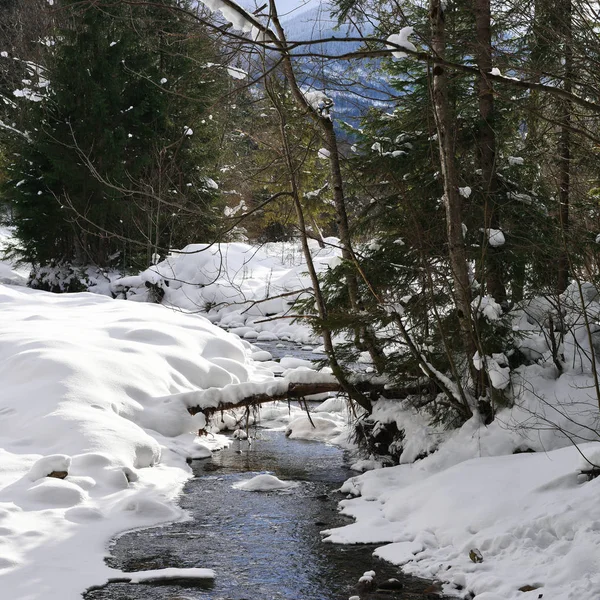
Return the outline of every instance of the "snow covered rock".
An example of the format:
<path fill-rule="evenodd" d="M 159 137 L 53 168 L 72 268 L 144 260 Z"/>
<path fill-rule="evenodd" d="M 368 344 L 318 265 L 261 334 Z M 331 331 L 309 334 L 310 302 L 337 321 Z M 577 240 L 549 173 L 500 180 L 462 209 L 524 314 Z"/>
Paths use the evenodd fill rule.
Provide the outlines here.
<path fill-rule="evenodd" d="M 320 416 L 313 416 L 309 419 L 305 414 L 291 421 L 286 428 L 286 435 L 292 439 L 299 439 L 321 441 L 330 441 L 342 434 L 343 428 L 340 422 Z"/>
<path fill-rule="evenodd" d="M 294 486 L 294 482 L 283 481 L 272 475 L 266 474 L 260 474 L 249 480 L 240 483 L 234 484 L 233 488 L 244 491 L 267 491 L 284 490 Z"/>
<path fill-rule="evenodd" d="M 28 476 L 31 481 L 36 481 L 45 477 L 54 477 L 64 479 L 68 474 L 71 464 L 71 457 L 64 455 L 58 454 L 44 457 L 35 462 L 29 471 Z"/>

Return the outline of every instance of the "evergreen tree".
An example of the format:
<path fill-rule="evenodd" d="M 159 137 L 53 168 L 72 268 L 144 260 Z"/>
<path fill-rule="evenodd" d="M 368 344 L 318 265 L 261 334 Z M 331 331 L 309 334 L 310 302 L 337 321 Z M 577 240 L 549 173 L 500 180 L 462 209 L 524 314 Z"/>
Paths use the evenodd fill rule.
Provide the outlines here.
<path fill-rule="evenodd" d="M 190 35 L 190 23 L 183 14 L 169 10 L 175 5 L 169 0 L 146 7 L 116 3 L 80 8 L 80 2 L 62 1 L 62 20 L 49 46 L 48 93 L 37 103 L 33 122 L 29 124 L 31 142 L 21 141 L 6 195 L 12 199 L 16 213 L 15 226 L 26 259 L 38 264 L 61 260 L 107 265 L 117 254 L 120 265 L 147 265 L 153 255 L 209 235 L 214 218 L 210 205 L 214 197 L 214 185 L 207 173 L 216 167 L 215 126 L 211 108 L 221 87 L 217 71 L 208 67 L 215 62 L 215 53 L 206 35 Z"/>

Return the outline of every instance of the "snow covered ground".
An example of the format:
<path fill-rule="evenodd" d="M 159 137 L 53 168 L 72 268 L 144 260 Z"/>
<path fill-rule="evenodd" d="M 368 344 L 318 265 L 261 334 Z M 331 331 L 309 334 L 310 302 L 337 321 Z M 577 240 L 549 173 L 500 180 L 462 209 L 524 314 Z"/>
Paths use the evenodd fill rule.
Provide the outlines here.
<path fill-rule="evenodd" d="M 145 301 L 155 292 L 146 285 L 153 284 L 164 292 L 163 304 L 179 309 L 203 314 L 213 322 L 251 341 L 291 340 L 300 343 L 313 343 L 317 341 L 309 327 L 298 322 L 293 323 L 293 305 L 296 299 L 307 295 L 301 291 L 311 287 L 305 263 L 298 243 L 271 243 L 256 247 L 241 243 L 189 245 L 178 253 L 136 276 L 122 278 L 112 283 L 112 292 L 130 300 Z M 341 252 L 336 238 L 326 238 L 326 248 L 320 250 L 316 242 L 311 243 L 316 268 L 320 272 L 338 263 Z"/>
<path fill-rule="evenodd" d="M 286 339 L 302 342 L 315 341 L 307 327 L 281 319 L 258 323 L 266 317 L 284 316 L 296 294 L 258 303 L 268 295 L 295 293 L 307 286 L 304 262 L 293 245 L 271 245 L 256 249 L 238 243 L 218 247 L 192 246 L 192 253 L 175 256 L 137 276 L 113 282 L 111 290 L 131 300 L 148 300 L 148 281 L 164 291 L 163 303 L 177 310 L 150 303 L 114 300 L 95 294 L 53 295 L 10 285 L 0 285 L 0 504 L 0 577 L 7 599 L 66 600 L 78 598 L 84 588 L 115 578 L 138 578 L 109 569 L 103 562 L 108 540 L 120 531 L 185 517 L 175 502 L 190 472 L 185 458 L 203 458 L 228 441 L 216 431 L 236 427 L 236 417 L 226 414 L 214 422 L 214 433 L 200 438 L 191 433 L 204 425 L 204 416 L 188 414 L 188 406 L 209 406 L 263 391 L 279 391 L 292 381 L 329 381 L 327 372 L 318 373 L 307 362 L 289 357 L 278 363 L 250 342 Z M 598 409 L 590 367 L 589 339 L 576 310 L 568 311 L 569 331 L 564 342 L 566 368 L 559 378 L 538 324 L 549 307 L 538 305 L 533 325 L 524 312 L 514 323 L 523 333 L 521 352 L 530 354 L 534 364 L 511 371 L 509 391 L 518 402 L 485 428 L 476 416 L 459 430 L 444 431 L 399 402 L 379 401 L 373 417 L 383 422 L 394 420 L 406 432 L 400 466 L 369 471 L 348 481 L 342 489 L 349 495 L 340 508 L 357 522 L 325 533 L 328 542 L 381 544 L 376 553 L 411 573 L 441 581 L 446 594 L 483 600 L 579 600 L 597 600 L 600 596 L 600 481 L 580 474 L 600 459 L 599 438 Z M 311 423 L 301 410 L 268 405 L 261 410 L 261 423 L 283 429 L 292 437 L 347 444 L 347 413 L 342 400 L 331 397 L 315 410 Z M 337 248 L 317 252 L 320 270 L 338 261 Z M 0 265 L 11 283 L 22 283 L 22 276 L 8 263 Z M 274 482 L 268 476 L 248 484 L 250 489 L 263 490 Z M 589 309 L 600 314 L 597 298 L 589 288 Z M 151 577 L 178 577 L 177 571 L 145 574 Z M 215 577 L 198 564 L 197 577 Z M 238 429 L 235 443 L 246 443 L 244 430 Z M 212 323 L 230 327 L 229 334 Z"/>
<path fill-rule="evenodd" d="M 174 502 L 190 472 L 185 458 L 203 455 L 226 442 L 220 435 L 203 436 L 201 440 L 192 433 L 201 423 L 203 416 L 191 417 L 184 404 L 172 397 L 179 393 L 201 388 L 273 378 L 272 372 L 251 360 L 242 340 L 217 328 L 201 317 L 185 315 L 158 306 L 118 301 L 91 294 L 55 295 L 12 286 L 0 286 L 0 375 L 2 382 L 0 413 L 0 573 L 4 598 L 19 599 L 78 598 L 87 585 L 100 584 L 117 575 L 102 563 L 109 537 L 122 530 L 185 517 Z"/>
<path fill-rule="evenodd" d="M 369 471 L 346 482 L 342 488 L 350 497 L 341 503 L 342 512 L 357 519 L 352 525 L 325 532 L 325 540 L 342 544 L 361 543 L 382 544 L 374 554 L 396 564 L 409 573 L 441 581 L 445 594 L 478 600 L 597 600 L 600 596 L 600 479 L 587 474 L 594 464 L 600 475 L 600 441 L 600 436 L 598 404 L 591 374 L 573 357 L 580 352 L 566 337 L 566 360 L 572 365 L 559 378 L 551 363 L 522 367 L 512 374 L 516 405 L 499 413 L 493 423 L 484 427 L 477 415 L 458 430 L 449 431 L 430 425 L 424 417 L 394 401 L 379 401 L 372 416 L 381 422 L 395 421 L 405 434 L 400 466 Z"/>
<path fill-rule="evenodd" d="M 185 459 L 205 457 L 228 442 L 222 435 L 212 433 L 198 438 L 193 432 L 206 423 L 202 413 L 192 417 L 181 398 L 202 389 L 274 385 L 272 362 L 257 363 L 250 358 L 253 350 L 249 343 L 218 328 L 201 316 L 184 314 L 157 305 L 120 301 L 93 294 L 56 295 L 20 287 L 0 285 L 0 376 L 3 384 L 0 399 L 0 579 L 4 597 L 14 600 L 68 600 L 78 598 L 84 589 L 114 579 L 133 578 L 108 568 L 103 561 L 109 539 L 120 531 L 185 518 L 175 501 L 191 472 Z M 302 421 L 301 410 L 274 406 L 264 413 L 273 426 L 285 427 L 292 417 Z M 152 577 L 213 576 L 199 565 L 196 573 L 151 573 Z M 325 417 L 340 424 L 342 418 L 336 410 Z M 229 423 L 215 423 L 218 427 L 235 426 L 235 419 L 228 417 Z M 303 367 L 298 376 L 314 373 Z"/>
<path fill-rule="evenodd" d="M 347 482 L 342 489 L 350 494 L 361 494 L 359 498 L 342 501 L 343 512 L 358 520 L 354 524 L 327 532 L 327 540 L 340 543 L 373 543 L 384 544 L 375 551 L 375 555 L 402 566 L 404 571 L 443 582 L 443 592 L 461 597 L 473 597 L 477 600 L 521 600 L 539 598 L 546 600 L 597 600 L 600 593 L 600 477 L 589 481 L 579 474 L 582 464 L 580 452 L 600 458 L 600 444 L 592 443 L 577 447 L 570 447 L 545 453 L 525 454 L 474 458 L 440 470 L 439 458 L 434 455 L 417 463 L 368 472 Z M 471 550 L 483 560 L 474 563 L 470 556 Z"/>
<path fill-rule="evenodd" d="M 10 228 L 0 225 L 0 283 L 8 283 L 16 285 L 25 285 L 27 281 L 30 269 L 28 265 L 16 266 L 13 261 L 5 260 L 1 260 L 1 258 L 6 250 L 9 243 L 14 242 L 13 234 Z"/>

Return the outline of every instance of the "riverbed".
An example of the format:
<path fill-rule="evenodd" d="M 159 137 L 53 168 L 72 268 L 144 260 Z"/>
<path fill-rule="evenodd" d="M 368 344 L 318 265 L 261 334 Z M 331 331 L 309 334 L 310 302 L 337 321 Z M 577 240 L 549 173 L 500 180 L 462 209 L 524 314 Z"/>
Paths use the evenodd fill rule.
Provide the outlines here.
<path fill-rule="evenodd" d="M 85 600 L 345 600 L 357 593 L 356 582 L 365 571 L 375 570 L 379 582 L 392 578 L 402 579 L 404 590 L 360 594 L 361 600 L 368 598 L 415 600 L 428 597 L 429 582 L 411 578 L 403 578 L 398 569 L 373 557 L 373 546 L 341 546 L 321 542 L 320 531 L 347 523 L 347 519 L 337 512 L 337 503 L 343 496 L 336 490 L 351 475 L 342 449 L 321 443 L 287 439 L 283 432 L 257 429 L 252 443 L 235 440 L 228 449 L 215 453 L 212 458 L 192 462 L 194 477 L 187 483 L 180 499 L 181 506 L 189 512 L 191 520 L 155 528 L 131 532 L 119 537 L 110 548 L 109 566 L 129 572 L 169 567 L 201 567 L 215 569 L 216 579 L 209 585 L 192 581 L 152 585 L 109 584 L 106 588 L 88 593 Z M 296 482 L 295 487 L 279 492 L 248 492 L 234 489 L 232 485 L 263 472 L 271 472 L 281 479 Z"/>

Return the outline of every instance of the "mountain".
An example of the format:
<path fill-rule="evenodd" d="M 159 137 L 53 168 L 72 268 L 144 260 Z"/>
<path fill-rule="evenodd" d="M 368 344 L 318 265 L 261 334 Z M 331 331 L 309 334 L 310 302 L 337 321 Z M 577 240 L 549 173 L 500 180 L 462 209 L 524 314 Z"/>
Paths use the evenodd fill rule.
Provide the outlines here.
<path fill-rule="evenodd" d="M 322 58 L 320 54 L 337 56 L 360 49 L 360 43 L 342 41 L 346 38 L 354 38 L 369 35 L 373 30 L 372 26 L 361 27 L 360 31 L 351 23 L 338 25 L 337 19 L 331 16 L 332 9 L 329 3 L 323 3 L 298 14 L 296 13 L 282 20 L 288 41 L 305 41 L 336 38 L 340 40 L 318 43 L 300 47 L 295 51 L 295 55 L 313 53 L 318 56 L 304 57 L 297 60 L 300 72 L 299 79 L 303 88 L 323 90 L 334 100 L 336 116 L 354 125 L 358 123 L 360 115 L 373 106 L 384 106 L 391 105 L 390 98 L 394 93 L 385 74 L 380 67 L 381 60 L 352 59 L 348 60 Z"/>

